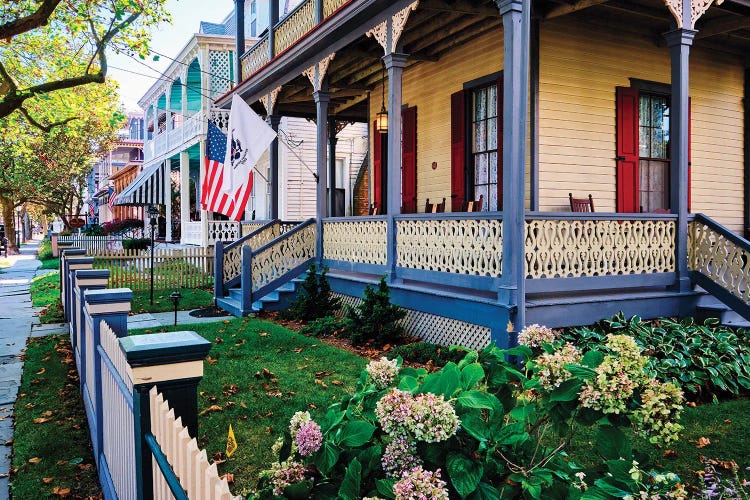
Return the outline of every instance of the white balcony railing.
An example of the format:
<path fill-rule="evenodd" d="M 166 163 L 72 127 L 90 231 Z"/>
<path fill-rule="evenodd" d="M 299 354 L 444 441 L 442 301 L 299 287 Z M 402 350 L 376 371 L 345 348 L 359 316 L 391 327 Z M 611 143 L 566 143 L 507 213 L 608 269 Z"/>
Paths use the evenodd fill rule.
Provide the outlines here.
<path fill-rule="evenodd" d="M 208 113 L 201 111 L 194 114 L 183 121 L 182 124 L 171 130 L 165 131 L 155 136 L 152 140 L 148 141 L 144 144 L 144 157 L 146 162 L 161 156 L 178 152 L 184 146 L 186 146 L 193 142 L 195 138 L 202 136 L 206 133 L 207 120 L 210 119 L 226 134 L 227 130 L 229 111 L 220 109 L 211 109 Z"/>
<path fill-rule="evenodd" d="M 202 245 L 202 223 L 199 221 L 195 222 L 191 221 L 189 222 L 183 222 L 182 227 L 183 243 L 193 245 Z"/>

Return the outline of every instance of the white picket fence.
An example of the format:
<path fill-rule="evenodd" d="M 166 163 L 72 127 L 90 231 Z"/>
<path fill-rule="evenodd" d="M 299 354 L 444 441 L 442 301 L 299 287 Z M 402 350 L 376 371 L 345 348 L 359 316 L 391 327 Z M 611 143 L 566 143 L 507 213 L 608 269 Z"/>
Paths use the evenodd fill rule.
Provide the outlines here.
<path fill-rule="evenodd" d="M 87 250 L 87 253 L 106 251 L 123 250 L 122 242 L 126 238 L 110 236 L 90 236 L 84 235 L 73 234 L 58 236 L 58 243 L 71 243 L 73 248 L 79 248 Z"/>

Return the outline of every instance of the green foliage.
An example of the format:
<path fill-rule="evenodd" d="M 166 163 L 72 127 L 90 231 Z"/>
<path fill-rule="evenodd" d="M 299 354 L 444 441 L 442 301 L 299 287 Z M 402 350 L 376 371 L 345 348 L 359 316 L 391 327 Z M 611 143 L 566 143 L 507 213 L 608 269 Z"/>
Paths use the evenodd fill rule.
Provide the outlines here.
<path fill-rule="evenodd" d="M 331 289 L 327 277 L 328 268 L 324 266 L 319 274 L 316 267 L 313 263 L 309 269 L 304 280 L 301 285 L 301 289 L 295 300 L 285 312 L 281 315 L 285 318 L 297 320 L 305 322 L 309 322 L 316 319 L 334 315 L 340 307 L 340 300 L 331 293 Z"/>
<path fill-rule="evenodd" d="M 15 429 L 13 442 L 12 467 L 15 471 L 10 481 L 11 494 L 16 498 L 51 498 L 59 496 L 54 492 L 69 489 L 70 498 L 98 498 L 101 493 L 83 406 L 78 388 L 78 380 L 70 344 L 66 336 L 54 336 L 30 339 L 26 351 L 19 395 L 14 408 Z"/>
<path fill-rule="evenodd" d="M 418 363 L 425 364 L 431 361 L 434 366 L 440 367 L 451 361 L 456 363 L 463 359 L 466 353 L 465 349 L 459 346 L 455 346 L 447 347 L 432 343 L 419 341 L 418 342 L 397 346 L 387 354 L 387 358 L 394 359 L 400 357 L 404 360 Z"/>
<path fill-rule="evenodd" d="M 170 288 L 168 289 L 159 289 L 154 291 L 154 303 L 150 304 L 150 291 L 134 291 L 130 310 L 134 313 L 157 312 L 169 312 L 174 311 L 174 306 L 172 301 L 168 296 L 176 289 Z M 178 310 L 192 310 L 211 306 L 213 303 L 213 294 L 205 290 L 199 289 L 179 288 L 178 290 L 182 296 L 178 305 Z"/>
<path fill-rule="evenodd" d="M 38 249 L 37 258 L 42 261 L 54 258 L 52 255 L 52 248 L 50 240 L 45 237 L 41 242 Z"/>
<path fill-rule="evenodd" d="M 711 399 L 713 395 L 750 393 L 750 336 L 747 331 L 740 329 L 735 330 L 721 325 L 714 319 L 708 319 L 700 326 L 691 317 L 678 321 L 665 318 L 646 322 L 637 316 L 627 319 L 621 314 L 592 326 L 570 329 L 563 332 L 563 339 L 573 343 L 583 349 L 591 349 L 600 346 L 608 333 L 625 334 L 633 337 L 638 345 L 649 354 L 650 360 L 649 368 L 663 381 L 670 381 L 681 387 L 691 398 Z"/>
<path fill-rule="evenodd" d="M 404 330 L 401 321 L 406 315 L 406 311 L 390 303 L 390 289 L 382 277 L 376 290 L 369 286 L 365 288 L 363 302 L 355 308 L 349 306 L 347 310 L 348 330 L 353 345 L 361 345 L 371 340 L 374 346 L 382 346 L 388 344 L 396 344 L 403 338 Z"/>
<path fill-rule="evenodd" d="M 145 250 L 149 248 L 151 243 L 149 238 L 134 238 L 132 239 L 127 239 L 122 241 L 123 249 L 126 250 Z"/>
<path fill-rule="evenodd" d="M 344 330 L 346 326 L 346 322 L 344 320 L 331 316 L 326 316 L 324 317 L 315 319 L 302 328 L 299 332 L 300 334 L 313 337 L 325 337 L 333 335 Z"/>
<path fill-rule="evenodd" d="M 81 232 L 85 235 L 90 236 L 101 236 L 105 235 L 104 229 L 101 225 L 95 224 L 90 224 Z"/>
<path fill-rule="evenodd" d="M 302 456 L 295 445 L 275 448 L 280 452 L 273 471 L 299 470 L 316 471 L 303 477 L 307 489 L 312 481 L 311 497 L 320 498 L 392 497 L 410 481 L 403 473 L 418 465 L 429 471 L 442 470 L 439 485 L 452 498 L 546 498 L 595 499 L 639 497 L 643 491 L 649 498 L 684 492 L 675 473 L 658 473 L 645 455 L 635 451 L 626 432 L 640 406 L 640 393 L 628 393 L 624 412 L 612 413 L 586 406 L 581 389 L 587 387 L 589 372 L 612 362 L 612 356 L 584 355 L 577 359 L 591 364 L 568 363 L 559 383 L 545 384 L 538 375 L 545 366 L 537 364 L 530 349 L 522 346 L 505 351 L 491 346 L 481 351 L 468 351 L 459 363 L 450 362 L 437 372 L 429 374 L 425 369 L 401 368 L 392 374 L 390 387 L 379 384 L 392 367 L 385 362 L 371 362 L 360 377 L 354 395 L 330 406 L 324 417 L 316 420 L 324 439 L 309 456 Z M 596 436 L 595 444 L 586 451 L 594 463 L 579 465 L 567 452 L 574 435 L 582 429 L 593 431 Z M 259 498 L 270 498 L 271 489 L 281 485 L 267 480 L 260 483 Z M 308 439 L 292 428 L 283 441 L 295 443 Z M 411 448 L 403 452 L 394 452 L 395 443 L 402 438 Z M 624 367 L 636 353 L 623 350 L 621 361 Z M 610 374 L 620 383 L 620 367 Z M 450 425 L 454 418 L 460 419 L 460 427 Z M 649 384 L 648 376 L 638 383 Z M 436 493 L 432 498 L 449 498 Z M 521 363 L 508 362 L 510 356 Z M 440 436 L 439 429 L 450 429 Z M 286 489 L 281 495 L 290 499 Z"/>

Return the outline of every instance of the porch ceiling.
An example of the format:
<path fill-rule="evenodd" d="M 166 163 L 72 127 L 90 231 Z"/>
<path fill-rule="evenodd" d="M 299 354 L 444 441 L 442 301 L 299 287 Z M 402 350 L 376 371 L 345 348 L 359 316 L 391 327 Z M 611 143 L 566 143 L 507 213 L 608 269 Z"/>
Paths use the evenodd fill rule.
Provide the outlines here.
<path fill-rule="evenodd" d="M 502 22 L 494 0 L 421 0 L 417 9 L 410 15 L 401 39 L 404 53 L 409 54 L 407 67 L 427 62 L 437 61 L 447 53 L 489 31 L 502 29 Z M 544 30 L 544 22 L 564 16 L 582 19 L 593 24 L 603 25 L 615 31 L 635 32 L 649 36 L 658 45 L 664 45 L 662 34 L 673 28 L 674 20 L 662 0 L 534 0 L 532 17 L 540 20 Z M 343 121 L 368 121 L 368 97 L 380 101 L 380 95 L 369 95 L 382 80 L 382 49 L 375 40 L 363 35 L 338 52 L 328 68 L 331 95 L 330 114 Z M 722 6 L 712 6 L 697 24 L 698 33 L 694 45 L 747 57 L 750 62 L 750 0 L 725 0 Z M 303 74 L 283 86 L 277 101 L 277 110 L 281 115 L 314 118 L 316 113 L 311 84 Z M 260 104 L 256 103 L 258 112 L 264 112 Z"/>

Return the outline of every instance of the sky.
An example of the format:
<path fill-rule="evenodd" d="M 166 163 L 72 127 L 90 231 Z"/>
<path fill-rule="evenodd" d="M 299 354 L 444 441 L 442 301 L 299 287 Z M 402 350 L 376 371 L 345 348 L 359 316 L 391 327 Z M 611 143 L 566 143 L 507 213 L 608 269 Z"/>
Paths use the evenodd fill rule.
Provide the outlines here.
<path fill-rule="evenodd" d="M 200 21 L 221 22 L 231 11 L 234 4 L 232 0 L 167 0 L 166 8 L 172 15 L 172 24 L 161 26 L 153 32 L 150 46 L 152 50 L 170 57 L 175 57 L 187 43 L 192 35 L 198 32 Z M 148 67 L 125 55 L 108 53 L 108 77 L 119 82 L 121 100 L 126 110 L 139 110 L 138 101 L 154 83 L 159 76 L 169 66 L 171 59 L 161 57 L 155 62 L 152 56 L 143 61 Z"/>

